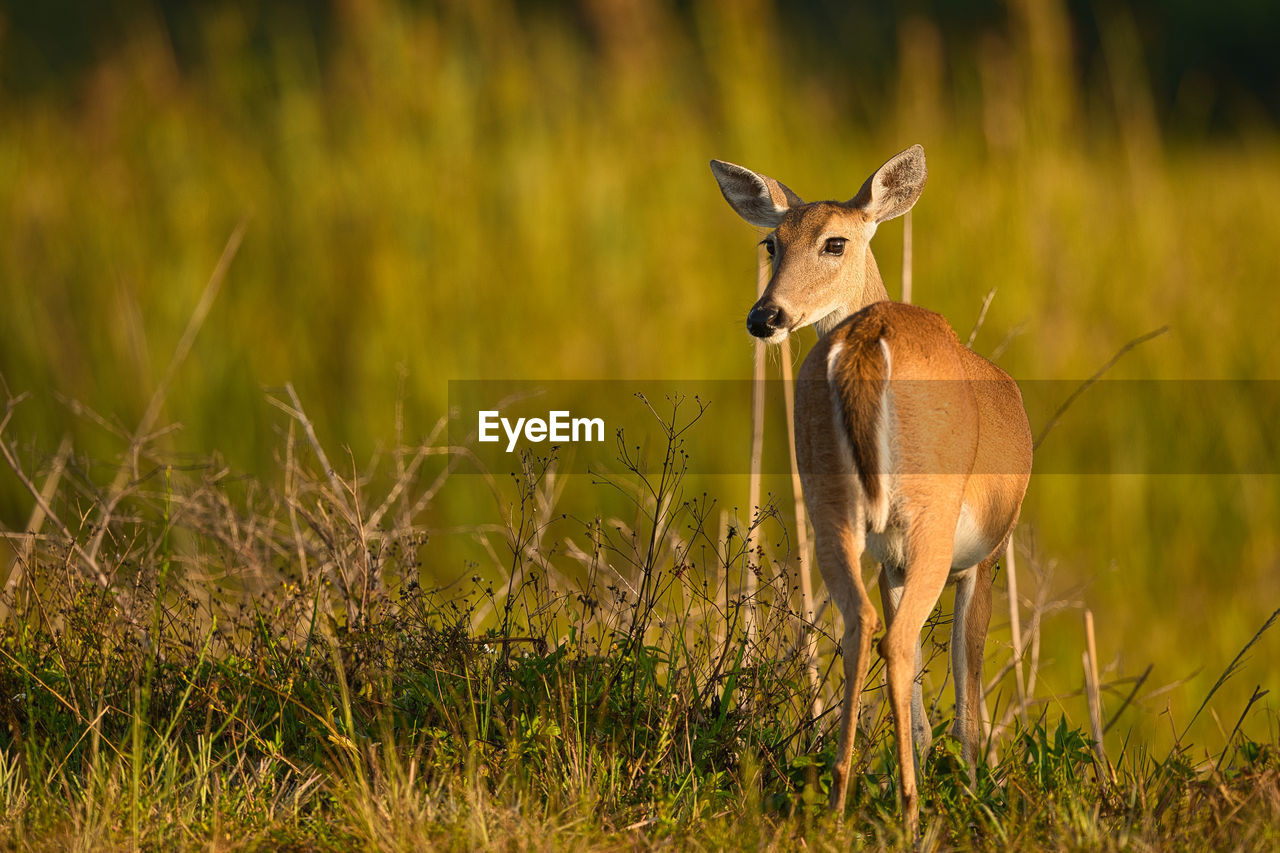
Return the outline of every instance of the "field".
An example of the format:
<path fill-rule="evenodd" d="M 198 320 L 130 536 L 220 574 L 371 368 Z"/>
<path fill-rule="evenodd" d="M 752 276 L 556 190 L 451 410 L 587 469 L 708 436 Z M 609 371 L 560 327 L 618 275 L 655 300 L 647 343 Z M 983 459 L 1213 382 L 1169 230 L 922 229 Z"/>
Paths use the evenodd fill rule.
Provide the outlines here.
<path fill-rule="evenodd" d="M 1135 22 L 1120 11 L 1102 20 L 1096 62 L 1080 70 L 1064 6 L 1012 3 L 1007 22 L 958 39 L 929 17 L 900 19 L 889 64 L 864 84 L 814 59 L 771 3 L 515 5 L 489 1 L 425 6 L 341 3 L 320 33 L 289 3 L 272 14 L 216 3 L 181 20 L 140 11 L 120 40 L 65 86 L 0 88 L 0 230 L 0 443 L 0 839 L 16 849 L 342 849 L 896 846 L 902 842 L 878 669 L 873 670 L 849 814 L 840 823 L 825 814 L 839 672 L 834 613 L 804 608 L 780 394 L 769 398 L 765 500 L 747 506 L 750 417 L 656 403 L 627 429 L 651 457 L 644 466 L 620 448 L 589 473 L 571 451 L 489 457 L 449 412 L 470 380 L 559 382 L 602 397 L 629 395 L 630 383 L 722 390 L 749 377 L 753 349 L 742 323 L 755 295 L 757 234 L 726 207 L 706 166 L 712 156 L 771 173 L 807 198 L 852 196 L 871 169 L 908 144 L 924 144 L 931 177 L 913 216 L 914 300 L 941 313 L 1022 383 L 1037 435 L 1085 380 L 1120 354 L 1047 431 L 1015 541 L 1021 637 L 1013 638 L 1006 566 L 1001 567 L 987 661 L 990 755 L 972 791 L 949 738 L 930 755 L 923 807 L 926 848 L 1271 849 L 1280 835 L 1280 725 L 1269 690 L 1280 675 L 1280 460 L 1271 425 L 1280 413 L 1279 303 L 1270 295 L 1280 260 L 1280 135 L 1264 112 L 1242 108 L 1226 127 L 1211 119 L 1230 98 L 1190 86 L 1167 111 L 1146 79 Z M 925 690 L 939 735 L 950 722 L 946 593 L 930 644 Z M 1103 745 L 1095 751 L 1085 679 L 1086 611 L 1094 624 Z M 872 243 L 892 295 L 902 277 L 902 225 L 891 222 Z"/>

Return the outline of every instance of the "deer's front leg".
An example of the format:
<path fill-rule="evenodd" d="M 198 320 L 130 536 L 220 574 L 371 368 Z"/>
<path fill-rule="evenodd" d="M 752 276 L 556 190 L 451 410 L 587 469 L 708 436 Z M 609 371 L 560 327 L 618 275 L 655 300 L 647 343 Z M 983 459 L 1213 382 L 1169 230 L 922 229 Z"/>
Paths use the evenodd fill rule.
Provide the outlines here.
<path fill-rule="evenodd" d="M 844 624 L 841 644 L 845 679 L 838 745 L 831 794 L 831 808 L 839 814 L 843 814 L 851 767 L 853 744 L 860 707 L 860 701 L 870 661 L 871 641 L 878 627 L 878 618 L 861 577 L 860 560 L 864 538 L 859 511 L 850 512 L 849 504 L 823 503 L 810 496 L 819 567 L 828 591 L 841 614 Z"/>

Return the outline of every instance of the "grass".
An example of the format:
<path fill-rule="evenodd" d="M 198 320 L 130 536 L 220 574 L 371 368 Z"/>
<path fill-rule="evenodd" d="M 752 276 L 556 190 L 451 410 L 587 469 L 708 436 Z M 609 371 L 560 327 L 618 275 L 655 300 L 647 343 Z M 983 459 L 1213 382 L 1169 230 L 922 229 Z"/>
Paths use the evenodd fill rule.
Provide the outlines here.
<path fill-rule="evenodd" d="M 1185 115 L 1162 132 L 1122 13 L 1106 19 L 1100 64 L 1077 73 L 1060 4 L 1027 4 L 961 41 L 921 15 L 903 24 L 887 87 L 826 72 L 786 36 L 774 3 L 617 4 L 627 18 L 487 0 L 463 4 L 344 4 L 323 41 L 289 20 L 226 4 L 192 13 L 179 56 L 159 14 L 138 13 L 130 30 L 63 91 L 0 91 L 0 231 L 0 386 L 6 394 L 0 488 L 4 608 L 2 822 L 14 846 L 335 846 L 538 845 L 544 829 L 603 848 L 664 839 L 711 846 L 892 844 L 896 827 L 880 717 L 869 720 L 864 783 L 842 830 L 823 821 L 820 804 L 834 696 L 831 612 L 797 614 L 785 594 L 796 572 L 786 476 L 764 479 L 765 509 L 747 506 L 745 478 L 681 475 L 681 497 L 615 463 L 609 485 L 566 473 L 568 461 L 484 473 L 442 438 L 453 379 L 739 379 L 747 375 L 756 236 L 725 208 L 705 166 L 715 156 L 768 172 L 809 198 L 850 196 L 883 158 L 917 141 L 929 152 L 930 182 L 914 214 L 915 302 L 942 312 L 979 352 L 996 357 L 1047 415 L 1127 341 L 1166 325 L 1170 332 L 1129 352 L 1107 379 L 1160 382 L 1274 380 L 1280 372 L 1269 330 L 1280 324 L 1269 286 L 1280 263 L 1280 134 L 1261 121 L 1213 136 Z M 1274 632 L 1257 633 L 1280 601 L 1280 492 L 1266 398 L 1193 393 L 1162 429 L 1130 435 L 1154 400 L 1101 382 L 1076 401 L 1043 444 L 1017 537 L 1029 706 L 1015 702 L 1011 626 L 997 617 L 989 646 L 994 756 L 978 798 L 962 800 L 943 741 L 932 798 L 943 845 L 1042 846 L 1266 846 L 1273 828 L 1275 709 L 1260 692 L 1280 675 Z M 1099 783 L 1079 749 L 1089 712 L 1081 685 L 1082 609 L 1094 612 L 1106 744 L 1118 781 Z M 751 437 L 742 427 L 686 435 L 706 470 L 743 469 Z M 767 629 L 740 660 L 744 580 L 756 572 Z M 820 692 L 809 685 L 791 638 L 807 622 L 819 632 Z M 901 276 L 896 223 L 873 244 L 891 292 Z M 1178 474 L 1143 473 L 1166 459 L 1255 460 Z M 781 400 L 771 399 L 765 452 L 781 451 Z M 945 697 L 945 657 L 935 657 L 925 689 Z M 598 690 L 626 682 L 628 706 L 612 709 Z M 756 523 L 762 552 L 744 553 L 742 533 Z M 1188 89 L 1188 116 L 1214 112 Z"/>
<path fill-rule="evenodd" d="M 336 475 L 301 436 L 316 433 L 299 405 L 283 451 L 286 487 L 275 489 L 214 464 L 157 467 L 113 497 L 75 468 L 42 481 L 53 516 L 84 520 L 73 529 L 9 538 L 14 548 L 0 631 L 0 839 L 22 849 L 606 849 L 676 845 L 736 849 L 901 846 L 892 748 L 878 688 L 869 692 L 848 816 L 840 823 L 825 812 L 836 723 L 831 614 L 812 622 L 796 611 L 783 520 L 767 507 L 750 520 L 760 545 L 747 552 L 743 528 L 719 534 L 714 499 L 686 494 L 686 459 L 675 422 L 660 472 L 626 467 L 594 488 L 627 494 L 635 522 L 568 519 L 556 504 L 556 459 L 530 457 L 496 492 L 497 562 L 452 586 L 424 586 L 417 581 L 428 532 L 398 519 L 426 488 L 405 465 L 399 478 Z M 1127 743 L 1112 772 L 1100 772 L 1089 735 L 1050 704 L 1033 703 L 1027 724 L 1015 718 L 989 741 L 990 758 L 971 790 L 954 741 L 941 736 L 929 757 L 923 787 L 926 849 L 1164 849 L 1187 846 L 1267 848 L 1280 836 L 1280 750 L 1234 730 L 1212 754 L 1189 743 L 1160 756 L 1141 742 Z M 817 631 L 824 678 L 816 697 L 802 650 L 801 632 Z M 996 678 L 990 697 L 997 718 L 1008 699 Z M 998 671 L 1009 652 L 994 646 L 986 668 Z M 745 571 L 759 578 L 753 598 L 741 594 Z M 945 705 L 932 714 L 939 736 L 948 723 Z M 410 460 L 433 448 L 404 447 L 394 455 Z M 745 633 L 748 608 L 759 630 Z"/>

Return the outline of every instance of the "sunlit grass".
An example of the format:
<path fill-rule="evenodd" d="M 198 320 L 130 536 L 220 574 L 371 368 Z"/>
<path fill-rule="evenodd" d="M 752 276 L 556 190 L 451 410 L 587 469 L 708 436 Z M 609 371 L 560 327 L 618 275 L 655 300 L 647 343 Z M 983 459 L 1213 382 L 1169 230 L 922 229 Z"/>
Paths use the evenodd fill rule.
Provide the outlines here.
<path fill-rule="evenodd" d="M 1112 375 L 1127 378 L 1280 378 L 1273 336 L 1280 308 L 1271 293 L 1280 257 L 1280 143 L 1271 127 L 1240 138 L 1164 139 L 1143 113 L 1143 83 L 1123 61 L 1112 63 L 1108 89 L 1080 91 L 1066 63 L 1070 42 L 1052 15 L 1022 18 L 984 42 L 980 57 L 949 81 L 927 20 L 904 30 L 897 90 L 868 95 L 857 81 L 814 79 L 780 39 L 769 4 L 704 3 L 682 20 L 639 3 L 615 29 L 596 21 L 593 41 L 550 12 L 520 14 L 495 1 L 424 11 L 388 5 L 344 7 L 335 44 L 322 48 L 285 25 L 263 44 L 233 8 L 209 13 L 197 30 L 212 61 L 181 71 L 157 25 L 145 21 L 69 95 L 22 99 L 0 92 L 0 231 L 0 372 L 12 393 L 32 392 L 6 433 L 28 471 L 41 471 L 67 431 L 88 481 L 109 483 L 121 441 L 135 429 L 230 233 L 245 220 L 247 233 L 214 308 L 166 398 L 160 426 L 182 424 L 158 445 L 202 459 L 217 451 L 235 470 L 277 482 L 283 421 L 262 390 L 292 382 L 328 435 L 335 466 L 348 473 L 397 440 L 393 410 L 403 399 L 405 442 L 428 433 L 445 411 L 450 378 L 739 378 L 750 368 L 743 318 L 753 296 L 755 234 L 725 208 L 705 163 L 723 157 L 775 175 L 807 198 L 851 196 L 872 167 L 914 141 L 926 145 L 931 179 L 915 215 L 915 301 L 943 312 L 964 337 L 989 289 L 998 289 L 975 345 L 1021 379 L 1083 379 L 1128 340 L 1167 323 L 1171 332 L 1126 356 Z M 1122 677 L 1156 664 L 1151 687 L 1194 679 L 1131 712 L 1133 729 L 1162 755 L 1170 741 L 1164 702 L 1181 721 L 1278 601 L 1280 490 L 1274 471 L 1257 476 L 1036 477 L 1029 494 L 1018 542 L 1032 561 L 1054 567 L 1054 595 L 1095 610 L 1103 667 Z M 483 480 L 448 489 L 417 521 L 439 532 L 422 549 L 422 583 L 451 582 L 488 557 L 469 531 L 491 518 L 493 501 Z M 1074 608 L 1046 624 L 1043 667 L 1048 696 L 1079 689 L 1079 624 Z M 1170 426 L 1166 442 L 1253 447 L 1269 424 L 1201 410 Z M 1220 696 L 1223 729 L 1279 671 L 1273 642 Z M 25 528 L 32 498 L 0 468 L 0 519 L 10 531 Z M 899 230 L 887 225 L 875 246 L 892 293 L 900 274 Z M 593 518 L 605 501 L 580 482 L 563 499 L 578 517 Z M 1081 454 L 1068 417 L 1048 439 Z M 747 425 L 721 448 L 731 458 L 747 456 Z M 1198 744 L 1223 736 L 1208 718 L 1193 735 Z M 1272 721 L 1255 712 L 1245 729 L 1260 739 Z M 99 412 L 107 429 L 67 401 Z M 1102 413 L 1122 424 L 1132 412 Z"/>
<path fill-rule="evenodd" d="M 120 494 L 85 503 L 92 482 L 72 470 L 47 489 L 49 509 L 62 519 L 76 505 L 97 522 L 78 531 L 20 539 L 0 603 L 0 842 L 20 849 L 601 849 L 694 846 L 720 849 L 897 848 L 904 844 L 894 783 L 896 766 L 876 666 L 865 704 L 847 816 L 840 822 L 827 813 L 835 729 L 831 613 L 811 624 L 792 606 L 787 561 L 746 549 L 741 533 L 716 534 L 714 496 L 688 498 L 678 442 L 670 447 L 660 479 L 632 469 L 596 488 L 633 502 L 637 524 L 560 518 L 553 460 L 531 458 L 498 492 L 505 509 L 491 525 L 498 548 L 471 579 L 442 590 L 415 581 L 428 533 L 403 515 L 427 488 L 408 469 L 386 488 L 333 474 L 309 440 L 306 413 L 297 412 L 298 435 L 285 439 L 285 486 L 276 489 L 208 466 L 163 469 Z M 1097 761 L 1089 736 L 1058 707 L 1033 705 L 1026 723 L 1000 730 L 972 788 L 956 742 L 943 736 L 949 722 L 944 701 L 921 783 L 926 849 L 1110 849 L 1241 846 L 1260 850 L 1275 842 L 1280 799 L 1275 733 L 1260 741 L 1233 730 L 1203 758 L 1201 745 L 1156 752 L 1146 739 L 1127 743 L 1112 772 Z M 796 637 L 802 629 L 818 632 L 825 714 L 811 715 L 815 696 Z M 768 510 L 752 522 L 763 543 L 784 535 L 778 515 Z M 759 575 L 759 594 L 743 598 L 738 579 L 748 570 Z M 407 446 L 394 453 L 406 462 L 429 448 Z M 1009 659 L 998 646 L 988 655 L 991 670 Z M 988 695 L 997 719 L 1003 710 L 999 691 Z M 759 630 L 745 631 L 746 612 L 754 612 Z M 95 551 L 97 523 L 108 531 Z M 1208 712 L 1227 708 L 1213 695 Z"/>

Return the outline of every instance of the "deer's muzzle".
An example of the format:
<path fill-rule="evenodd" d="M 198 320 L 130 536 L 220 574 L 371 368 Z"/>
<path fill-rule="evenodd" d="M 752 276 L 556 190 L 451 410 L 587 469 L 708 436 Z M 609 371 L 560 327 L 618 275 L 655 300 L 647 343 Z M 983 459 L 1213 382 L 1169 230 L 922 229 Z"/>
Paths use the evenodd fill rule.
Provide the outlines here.
<path fill-rule="evenodd" d="M 788 318 L 781 308 L 775 302 L 762 300 L 750 310 L 747 319 L 747 329 L 751 335 L 758 338 L 767 339 L 774 337 L 779 331 L 786 331 L 788 327 Z"/>

